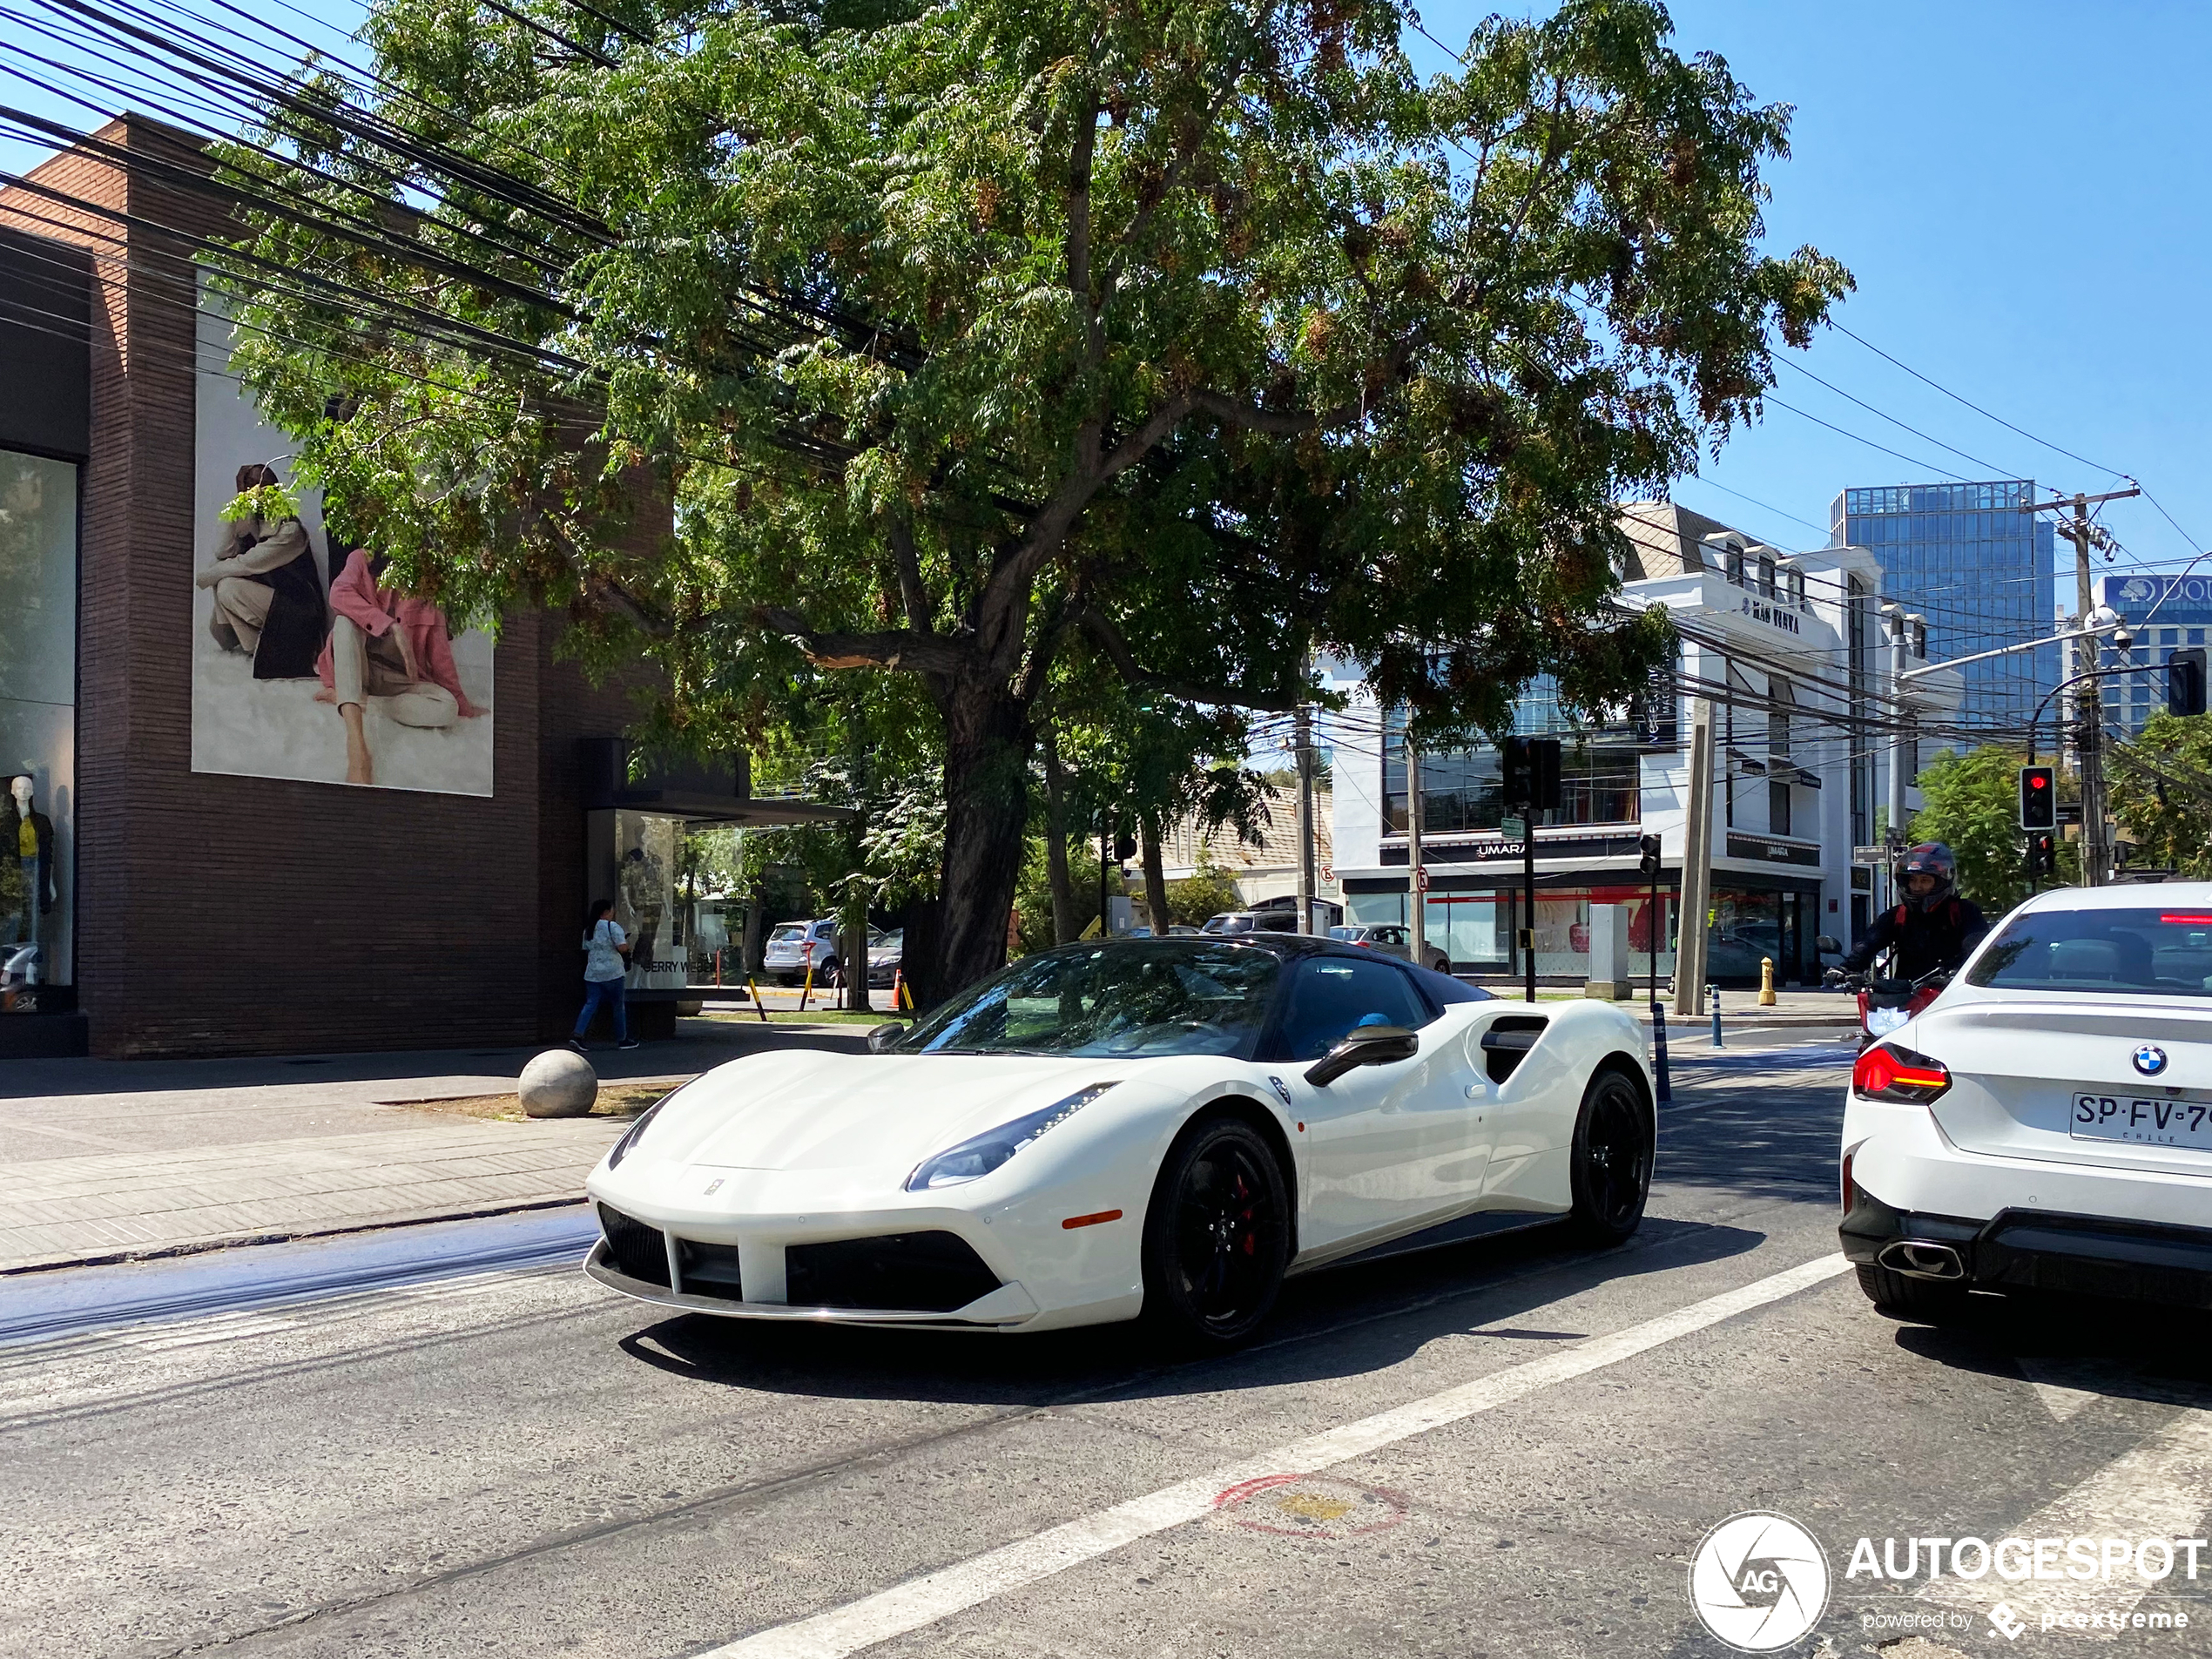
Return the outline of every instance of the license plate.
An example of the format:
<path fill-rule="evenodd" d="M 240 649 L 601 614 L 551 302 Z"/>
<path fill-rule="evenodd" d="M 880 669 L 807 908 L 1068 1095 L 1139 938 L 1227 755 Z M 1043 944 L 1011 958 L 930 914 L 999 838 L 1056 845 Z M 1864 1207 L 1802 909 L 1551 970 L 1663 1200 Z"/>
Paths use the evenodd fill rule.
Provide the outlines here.
<path fill-rule="evenodd" d="M 2074 1095 L 2070 1129 L 2073 1138 L 2202 1148 L 2212 1150 L 2212 1103 L 2084 1092 Z"/>

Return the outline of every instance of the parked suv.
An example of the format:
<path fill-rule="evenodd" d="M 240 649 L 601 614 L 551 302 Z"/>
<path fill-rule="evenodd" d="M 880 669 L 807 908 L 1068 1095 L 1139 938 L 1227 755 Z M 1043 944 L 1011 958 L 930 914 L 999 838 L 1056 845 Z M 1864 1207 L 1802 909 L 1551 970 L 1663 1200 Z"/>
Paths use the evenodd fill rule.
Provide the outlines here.
<path fill-rule="evenodd" d="M 816 982 L 831 981 L 840 964 L 839 957 L 840 923 L 834 918 L 779 924 L 771 930 L 764 948 L 764 968 L 772 981 L 794 985 L 804 980 L 810 961 Z"/>

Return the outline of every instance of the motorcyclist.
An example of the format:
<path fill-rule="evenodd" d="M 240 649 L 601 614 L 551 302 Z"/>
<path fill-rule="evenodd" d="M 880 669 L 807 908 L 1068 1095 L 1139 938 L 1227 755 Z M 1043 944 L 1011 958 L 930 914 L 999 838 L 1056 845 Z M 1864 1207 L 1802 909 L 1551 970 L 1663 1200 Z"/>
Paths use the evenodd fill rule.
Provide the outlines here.
<path fill-rule="evenodd" d="M 1979 907 L 1956 892 L 1956 860 L 1949 846 L 1940 842 L 1926 842 L 1911 848 L 1902 867 L 1903 900 L 1878 916 L 1865 935 L 1843 960 L 1843 970 L 1863 973 L 1883 949 L 1892 949 L 1892 976 L 1915 981 L 1939 968 L 1955 972 L 1990 928 Z"/>

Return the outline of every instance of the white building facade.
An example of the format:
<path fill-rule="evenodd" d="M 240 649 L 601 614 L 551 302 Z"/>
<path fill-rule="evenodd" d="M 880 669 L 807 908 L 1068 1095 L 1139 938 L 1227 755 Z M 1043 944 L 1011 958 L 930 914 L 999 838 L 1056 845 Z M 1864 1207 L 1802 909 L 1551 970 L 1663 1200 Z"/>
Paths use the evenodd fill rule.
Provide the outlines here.
<path fill-rule="evenodd" d="M 1885 898 L 1874 863 L 1853 856 L 1878 841 L 1898 693 L 1892 685 L 1878 561 L 1863 549 L 1837 546 L 1791 556 L 1669 502 L 1626 505 L 1621 520 L 1633 544 L 1622 598 L 1629 606 L 1664 604 L 1682 635 L 1676 674 L 1636 706 L 1599 723 L 1569 719 L 1541 680 L 1522 692 L 1514 731 L 1562 741 L 1562 806 L 1535 823 L 1536 887 L 1533 911 L 1522 890 L 1522 847 L 1501 835 L 1500 755 L 1494 746 L 1421 757 L 1426 929 L 1461 974 L 1511 979 L 1524 972 L 1520 930 L 1532 928 L 1538 977 L 1575 984 L 1591 975 L 1588 943 L 1594 906 L 1626 909 L 1635 978 L 1672 975 L 1684 848 L 1692 698 L 1710 700 L 1715 730 L 1708 976 L 1721 984 L 1755 983 L 1767 958 L 1783 983 L 1817 981 L 1817 936 L 1856 937 Z M 1410 921 L 1406 776 L 1401 719 L 1368 704 L 1352 715 L 1381 740 L 1339 745 L 1335 773 L 1335 871 L 1351 922 Z M 1956 706 L 1961 686 L 1955 673 L 1909 682 L 1903 694 L 1924 718 Z M 1662 847 L 1657 905 L 1639 868 L 1639 837 L 1656 833 Z M 1918 755 L 1905 745 L 1905 776 L 1918 772 Z"/>

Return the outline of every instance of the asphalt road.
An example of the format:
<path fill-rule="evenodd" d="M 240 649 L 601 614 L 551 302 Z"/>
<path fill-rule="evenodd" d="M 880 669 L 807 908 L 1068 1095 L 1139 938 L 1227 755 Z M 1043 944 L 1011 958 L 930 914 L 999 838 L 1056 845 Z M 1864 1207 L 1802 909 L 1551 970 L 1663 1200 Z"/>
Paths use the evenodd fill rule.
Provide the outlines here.
<path fill-rule="evenodd" d="M 0 1656 L 881 1655 L 1307 1656 L 1722 1654 L 1689 1602 L 1689 1560 L 1716 1522 L 1746 1509 L 1791 1516 L 1824 1546 L 1832 1583 L 1824 1615 L 1794 1653 L 2212 1653 L 2212 1549 L 2201 1581 L 1893 1582 L 1845 1572 L 1858 1540 L 2200 1533 L 2212 1501 L 2212 1343 L 2199 1323 L 1997 1306 L 1960 1330 L 1901 1326 L 1875 1312 L 1835 1264 L 1833 1174 L 1843 1055 L 1831 1046 L 1683 1055 L 1649 1222 L 1628 1247 L 1589 1255 L 1543 1231 L 1297 1281 L 1264 1341 L 1229 1359 L 1167 1364 L 1116 1329 L 1038 1339 L 771 1328 L 657 1314 L 608 1295 L 572 1270 L 578 1217 L 555 1216 L 0 1285 Z M 2042 1629 L 2043 1610 L 2121 1618 L 2119 1632 Z M 2025 1628 L 2010 1641 L 1988 1619 L 2000 1600 Z"/>

